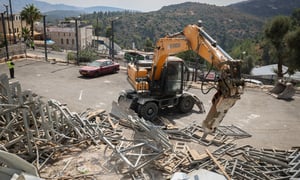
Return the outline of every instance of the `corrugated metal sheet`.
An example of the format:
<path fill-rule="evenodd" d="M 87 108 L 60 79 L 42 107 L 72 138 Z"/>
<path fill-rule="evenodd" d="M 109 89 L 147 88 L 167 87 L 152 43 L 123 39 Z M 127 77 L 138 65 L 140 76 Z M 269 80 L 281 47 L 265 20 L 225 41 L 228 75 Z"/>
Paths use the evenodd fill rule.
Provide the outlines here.
<path fill-rule="evenodd" d="M 271 65 L 270 65 L 258 67 L 253 68 L 251 72 L 251 75 L 256 76 L 267 77 L 271 78 L 272 77 L 276 77 L 277 65 L 278 64 L 273 64 Z M 300 81 L 300 73 L 298 70 L 296 73 L 290 76 L 291 75 L 286 74 L 285 77 L 295 79 Z M 283 73 L 285 73 L 288 69 L 288 67 L 284 66 L 283 67 Z"/>

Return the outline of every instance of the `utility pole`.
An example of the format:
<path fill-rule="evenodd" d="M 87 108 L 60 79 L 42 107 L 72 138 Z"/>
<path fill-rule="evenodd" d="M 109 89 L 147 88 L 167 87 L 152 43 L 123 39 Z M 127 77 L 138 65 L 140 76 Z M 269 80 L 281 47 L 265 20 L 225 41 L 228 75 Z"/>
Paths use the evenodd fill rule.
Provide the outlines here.
<path fill-rule="evenodd" d="M 6 29 L 4 19 L 4 14 L 6 12 L 4 12 L 2 13 L 1 14 L 2 24 L 3 28 L 4 40 L 6 51 L 6 57 L 7 57 L 6 61 L 10 60 L 9 59 L 8 45 L 6 35 Z"/>
<path fill-rule="evenodd" d="M 76 55 L 76 62 L 78 66 L 79 64 L 79 45 L 78 41 L 79 43 L 78 38 L 79 38 L 78 35 L 78 18 L 76 18 L 75 21 L 75 29 L 76 43 L 76 52 L 77 50 Z"/>
<path fill-rule="evenodd" d="M 44 41 L 45 55 L 45 61 L 48 61 L 47 50 L 47 41 L 46 26 L 46 15 L 44 15 L 43 18 L 43 22 L 44 36 Z"/>
<path fill-rule="evenodd" d="M 111 35 L 111 57 L 114 62 L 114 52 L 115 54 L 114 47 L 114 21 L 118 20 L 120 18 L 118 17 L 115 18 L 111 20 L 111 32 L 112 30 Z"/>
<path fill-rule="evenodd" d="M 14 26 L 14 16 L 12 10 L 12 5 L 11 0 L 9 0 L 10 12 L 11 17 L 10 15 L 10 17 L 12 22 L 13 36 L 13 41 L 15 45 L 16 42 L 16 38 Z"/>
<path fill-rule="evenodd" d="M 113 62 L 114 60 L 114 20 L 112 20 L 111 23 L 112 32 L 111 39 L 111 44 L 112 42 L 111 46 L 112 50 L 111 49 L 112 53 L 111 56 Z"/>
<path fill-rule="evenodd" d="M 8 26 L 9 36 L 10 38 L 11 37 L 11 31 L 9 20 L 10 20 L 9 15 L 8 9 L 8 5 L 6 5 L 4 4 L 6 11 L 5 11 L 7 15 L 7 22 Z M 10 39 L 9 37 L 9 39 L 11 45 L 11 38 Z"/>
<path fill-rule="evenodd" d="M 96 47 L 98 51 L 98 49 L 99 35 L 99 19 L 97 16 L 97 36 L 96 34 L 97 38 Z"/>

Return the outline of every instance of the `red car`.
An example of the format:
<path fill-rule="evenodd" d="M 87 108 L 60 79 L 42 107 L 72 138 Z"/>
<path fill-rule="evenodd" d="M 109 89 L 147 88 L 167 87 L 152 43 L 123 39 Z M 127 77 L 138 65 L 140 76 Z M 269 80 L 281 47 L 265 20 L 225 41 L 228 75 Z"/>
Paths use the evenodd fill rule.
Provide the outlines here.
<path fill-rule="evenodd" d="M 99 59 L 101 60 L 96 60 L 92 62 L 87 64 L 87 65 L 80 68 L 79 73 L 83 76 L 90 77 L 94 77 L 102 75 L 111 73 L 115 73 L 119 71 L 120 67 L 119 63 L 116 63 L 109 59 Z"/>

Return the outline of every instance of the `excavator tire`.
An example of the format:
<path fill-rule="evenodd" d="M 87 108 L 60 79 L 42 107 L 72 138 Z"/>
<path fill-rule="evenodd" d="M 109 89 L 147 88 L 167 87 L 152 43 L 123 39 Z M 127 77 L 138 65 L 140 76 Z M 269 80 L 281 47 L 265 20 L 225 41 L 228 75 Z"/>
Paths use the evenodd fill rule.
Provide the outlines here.
<path fill-rule="evenodd" d="M 145 120 L 149 120 L 149 121 L 153 120 L 157 117 L 158 111 L 159 110 L 157 104 L 153 102 L 147 102 L 146 104 L 142 105 L 141 105 L 139 113 Z"/>
<path fill-rule="evenodd" d="M 192 110 L 195 103 L 195 102 L 194 98 L 190 95 L 188 94 L 184 94 L 180 99 L 179 105 L 178 106 L 179 110 L 183 113 L 187 113 L 191 111 Z"/>

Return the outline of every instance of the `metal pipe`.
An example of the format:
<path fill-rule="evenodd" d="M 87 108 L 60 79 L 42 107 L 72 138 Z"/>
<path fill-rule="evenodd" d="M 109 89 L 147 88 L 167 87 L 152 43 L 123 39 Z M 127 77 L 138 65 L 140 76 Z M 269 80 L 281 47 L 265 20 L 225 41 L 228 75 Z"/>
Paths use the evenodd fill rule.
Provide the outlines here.
<path fill-rule="evenodd" d="M 217 42 L 208 34 L 201 28 L 199 28 L 199 30 L 200 34 L 204 37 L 210 42 L 212 46 L 216 47 L 217 46 Z"/>
<path fill-rule="evenodd" d="M 234 59 L 225 51 L 218 45 L 217 44 L 217 49 L 221 51 L 226 57 L 227 59 L 232 60 Z"/>

